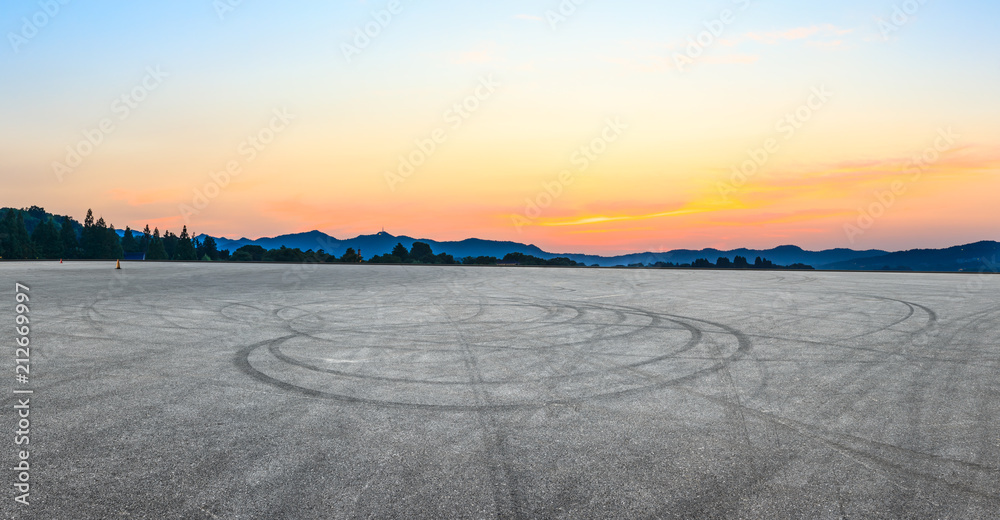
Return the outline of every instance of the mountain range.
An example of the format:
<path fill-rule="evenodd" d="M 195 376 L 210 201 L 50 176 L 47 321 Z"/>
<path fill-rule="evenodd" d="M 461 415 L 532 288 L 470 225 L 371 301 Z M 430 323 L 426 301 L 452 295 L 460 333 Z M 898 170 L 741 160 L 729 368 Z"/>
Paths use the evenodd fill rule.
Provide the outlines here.
<path fill-rule="evenodd" d="M 447 253 L 457 258 L 469 256 L 493 256 L 501 258 L 508 253 L 518 252 L 546 259 L 564 257 L 589 265 L 610 266 L 624 266 L 641 263 L 647 265 L 663 262 L 678 264 L 691 263 L 700 258 L 714 261 L 720 257 L 732 258 L 738 255 L 748 258 L 751 263 L 759 256 L 780 265 L 802 263 L 821 269 L 862 270 L 904 270 L 959 271 L 997 270 L 996 262 L 1000 247 L 998 242 L 986 241 L 943 249 L 920 249 L 897 252 L 878 250 L 856 250 L 841 248 L 810 252 L 792 244 L 764 250 L 742 248 L 730 250 L 722 250 L 711 248 L 696 250 L 681 249 L 663 252 L 649 252 L 610 256 L 547 252 L 532 244 L 471 238 L 459 241 L 443 241 L 405 236 L 397 236 L 384 232 L 347 239 L 338 239 L 320 231 L 311 231 L 251 240 L 247 238 L 233 239 L 214 237 L 219 248 L 234 251 L 243 245 L 257 245 L 267 249 L 284 247 L 318 251 L 322 249 L 327 253 L 340 256 L 349 248 L 360 250 L 365 258 L 388 253 L 399 242 L 409 249 L 415 241 L 428 243 L 435 253 Z"/>
<path fill-rule="evenodd" d="M 881 256 L 857 258 L 824 265 L 823 269 L 855 270 L 904 269 L 919 271 L 961 271 L 984 272 L 1000 272 L 998 257 L 1000 253 L 1000 243 L 993 241 L 983 241 L 970 244 L 942 249 L 917 249 L 886 254 Z"/>
<path fill-rule="evenodd" d="M 608 266 L 651 265 L 658 263 L 689 264 L 700 258 L 714 262 L 721 257 L 743 256 L 753 263 L 758 256 L 779 265 L 804 264 L 827 270 L 892 270 L 1000 272 L 1000 242 L 984 241 L 940 249 L 917 249 L 894 252 L 879 250 L 857 250 L 842 248 L 810 252 L 792 244 L 763 250 L 743 248 L 728 250 L 710 248 L 698 250 L 681 249 L 662 252 L 649 252 L 610 256 L 548 252 L 532 244 L 471 238 L 458 241 L 440 241 L 381 232 L 347 239 L 339 239 L 316 230 L 259 239 L 214 237 L 218 248 L 233 251 L 245 245 L 256 245 L 270 250 L 284 247 L 325 252 L 340 257 L 350 248 L 358 251 L 366 258 L 389 253 L 398 242 L 409 249 L 418 241 L 427 243 L 435 253 L 447 253 L 456 258 L 487 256 L 502 258 L 509 253 L 520 253 L 546 259 L 564 257 L 588 265 Z M 39 223 L 50 218 L 59 223 L 66 217 L 79 235 L 82 228 L 80 223 L 71 218 L 46 212 L 42 207 L 22 208 L 26 231 L 30 234 Z M 2 207 L 0 216 L 13 208 Z M 123 229 L 115 229 L 118 235 L 123 236 Z M 209 235 L 202 234 L 197 237 L 202 240 Z"/>

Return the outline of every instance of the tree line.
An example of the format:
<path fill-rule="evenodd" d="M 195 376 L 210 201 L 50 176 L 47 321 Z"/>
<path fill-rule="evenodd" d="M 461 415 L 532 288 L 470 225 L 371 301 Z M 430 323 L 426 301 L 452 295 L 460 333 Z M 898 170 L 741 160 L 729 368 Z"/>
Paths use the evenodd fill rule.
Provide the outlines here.
<path fill-rule="evenodd" d="M 769 260 L 760 257 L 756 257 L 755 261 L 751 264 L 746 257 L 737 255 L 732 261 L 727 257 L 719 257 L 715 263 L 705 258 L 697 259 L 691 263 L 676 264 L 662 261 L 646 265 L 642 263 L 631 264 L 627 267 L 653 267 L 696 268 L 733 269 L 780 269 L 813 270 L 815 267 L 800 263 L 795 263 L 785 266 L 777 265 Z"/>
<path fill-rule="evenodd" d="M 429 244 L 417 241 L 412 243 L 409 250 L 401 243 L 397 243 L 389 253 L 373 256 L 367 260 L 363 259 L 360 251 L 349 248 L 339 257 L 321 250 L 315 251 L 283 247 L 269 250 L 257 245 L 245 245 L 235 250 L 229 260 L 233 261 L 335 263 L 357 263 L 362 262 L 383 264 L 490 265 L 506 264 L 529 265 L 573 266 L 582 265 L 567 258 L 544 259 L 520 253 L 509 253 L 501 259 L 491 256 L 465 257 L 457 260 L 452 254 L 442 253 L 435 254 Z"/>
<path fill-rule="evenodd" d="M 274 262 L 297 263 L 359 263 L 363 261 L 360 255 L 352 248 L 348 248 L 344 254 L 339 257 L 333 254 L 329 254 L 321 249 L 317 251 L 309 250 L 303 251 L 298 248 L 289 248 L 285 246 L 269 250 L 257 245 L 244 245 L 234 251 L 226 260 L 241 262 Z"/>
<path fill-rule="evenodd" d="M 148 260 L 179 260 L 184 261 L 225 259 L 229 253 L 218 251 L 215 240 L 208 236 L 201 240 L 191 237 L 185 225 L 179 236 L 167 230 L 161 235 L 157 227 L 150 231 L 148 224 L 140 234 L 126 227 L 121 237 L 113 225 L 108 223 L 101 217 L 96 219 L 89 208 L 82 224 L 68 216 L 49 215 L 42 207 L 34 206 L 25 209 L 0 208 L 0 259 L 122 259 L 127 253 L 143 253 Z"/>
<path fill-rule="evenodd" d="M 184 226 L 179 236 L 167 230 L 161 234 L 157 227 L 150 231 L 148 224 L 141 232 L 135 232 L 127 226 L 120 237 L 115 227 L 100 217 L 95 220 L 92 210 L 88 209 L 83 225 L 68 216 L 51 215 L 37 205 L 24 209 L 0 208 L 0 259 L 122 259 L 128 253 L 143 254 L 147 260 L 321 263 L 357 263 L 365 261 L 360 252 L 349 247 L 340 257 L 321 250 L 317 251 L 283 247 L 269 250 L 257 245 L 245 245 L 232 252 L 218 249 L 216 241 L 207 235 L 200 240 Z M 564 257 L 545 259 L 518 252 L 509 253 L 501 258 L 490 256 L 466 257 L 458 259 L 447 253 L 435 254 L 429 244 L 417 241 L 408 249 L 400 242 L 388 253 L 369 257 L 368 263 L 466 265 L 580 266 L 586 265 Z M 758 256 L 752 264 L 744 256 L 737 256 L 732 260 L 722 256 L 714 263 L 705 258 L 682 264 L 664 262 L 631 264 L 627 267 L 662 267 L 734 269 L 814 269 L 800 262 L 785 267 Z"/>
<path fill-rule="evenodd" d="M 340 257 L 321 250 L 316 251 L 285 247 L 266 249 L 258 245 L 245 245 L 232 252 L 218 249 L 217 241 L 206 235 L 200 240 L 184 226 L 179 236 L 166 229 L 162 234 L 156 226 L 151 232 L 148 225 L 139 233 L 127 226 L 120 237 L 115 227 L 101 217 L 95 218 L 90 208 L 82 224 L 71 217 L 48 214 L 42 207 L 33 206 L 25 209 L 0 208 L 0 259 L 122 259 L 129 253 L 142 254 L 146 260 L 321 263 L 359 263 L 365 261 L 360 252 L 349 247 Z M 429 244 L 417 241 L 408 249 L 399 242 L 388 254 L 371 256 L 367 263 L 466 265 L 494 265 L 502 263 L 525 265 L 583 265 L 566 258 L 544 259 L 520 253 L 509 253 L 501 259 L 491 256 L 469 257 L 458 259 L 447 253 L 435 254 Z"/>
<path fill-rule="evenodd" d="M 501 259 L 491 256 L 467 257 L 463 260 L 463 264 L 470 265 L 488 265 L 509 264 L 529 266 L 586 266 L 583 263 L 577 262 L 565 257 L 560 257 L 549 259 L 545 259 L 517 252 L 507 254 Z"/>

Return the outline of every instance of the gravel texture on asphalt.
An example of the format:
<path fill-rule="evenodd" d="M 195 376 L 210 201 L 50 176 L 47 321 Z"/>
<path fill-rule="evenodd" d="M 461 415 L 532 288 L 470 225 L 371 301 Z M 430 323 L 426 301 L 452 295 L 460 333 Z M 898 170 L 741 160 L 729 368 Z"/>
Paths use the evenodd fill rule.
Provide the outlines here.
<path fill-rule="evenodd" d="M 0 517 L 50 519 L 163 518 L 762 518 L 997 518 L 1000 500 L 1000 276 L 949 274 L 339 265 L 124 263 L 118 272 L 112 262 L 0 262 L 10 324 L 14 319 L 14 281 L 30 287 L 30 383 L 15 382 L 14 326 L 3 327 L 4 357 L 2 466 L 7 470 L 16 463 L 14 388 L 31 388 L 30 507 L 14 502 L 14 471 L 6 471 Z"/>

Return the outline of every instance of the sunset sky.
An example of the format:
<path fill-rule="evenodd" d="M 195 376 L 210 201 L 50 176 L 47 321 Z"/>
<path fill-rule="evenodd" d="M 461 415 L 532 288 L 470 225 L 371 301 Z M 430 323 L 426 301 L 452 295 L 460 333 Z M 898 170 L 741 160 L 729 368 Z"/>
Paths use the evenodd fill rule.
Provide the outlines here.
<path fill-rule="evenodd" d="M 17 1 L 4 2 L 0 134 L 1 206 L 38 206 L 82 220 L 88 207 L 117 227 L 146 225 L 230 237 L 259 237 L 318 229 L 341 239 L 379 231 L 444 240 L 478 237 L 532 243 L 552 252 L 610 253 L 708 247 L 770 247 L 793 243 L 810 249 L 943 247 L 980 240 L 1000 240 L 1000 2 L 981 0 L 794 2 L 790 0 L 648 1 L 338 1 L 188 0 L 165 2 Z"/>

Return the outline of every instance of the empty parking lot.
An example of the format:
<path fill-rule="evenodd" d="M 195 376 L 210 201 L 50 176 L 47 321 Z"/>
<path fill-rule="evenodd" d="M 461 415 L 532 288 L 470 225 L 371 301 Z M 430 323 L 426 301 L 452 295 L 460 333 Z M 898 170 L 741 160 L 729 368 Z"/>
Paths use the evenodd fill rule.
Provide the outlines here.
<path fill-rule="evenodd" d="M 119 272 L 106 262 L 0 263 L 12 323 L 15 281 L 30 286 L 31 383 L 16 384 L 13 327 L 3 329 L 9 389 L 31 388 L 31 505 L 15 504 L 12 483 L 0 510 L 5 518 L 217 518 L 494 517 L 993 518 L 1000 509 L 1000 277 L 990 275 L 614 269 L 487 268 L 423 266 L 125 263 Z M 0 454 L 8 467 L 16 462 L 14 393 L 2 395 L 6 419 Z"/>

